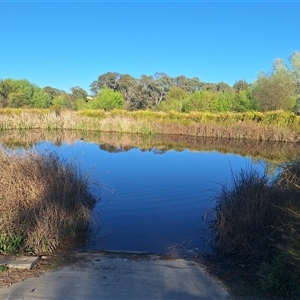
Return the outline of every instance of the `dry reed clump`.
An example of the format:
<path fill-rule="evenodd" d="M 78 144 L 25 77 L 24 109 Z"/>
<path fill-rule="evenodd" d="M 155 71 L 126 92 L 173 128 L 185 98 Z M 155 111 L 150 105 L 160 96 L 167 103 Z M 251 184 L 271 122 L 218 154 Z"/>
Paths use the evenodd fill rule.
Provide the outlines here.
<path fill-rule="evenodd" d="M 268 295 L 280 296 L 289 298 L 300 297 L 300 184 L 300 158 L 282 167 L 282 172 L 271 182 L 266 174 L 260 174 L 253 170 L 241 171 L 240 174 L 234 176 L 232 185 L 228 187 L 223 186 L 217 197 L 217 205 L 215 211 L 215 216 L 211 224 L 213 232 L 213 246 L 216 253 L 222 257 L 236 261 L 250 264 L 257 267 L 259 280 L 262 288 Z"/>
<path fill-rule="evenodd" d="M 0 149 L 0 163 L 1 167 L 0 180 L 0 230 L 1 236 L 22 236 L 23 242 L 22 246 L 24 250 L 28 250 L 37 253 L 53 250 L 68 238 L 73 237 L 87 229 L 90 221 L 91 212 L 97 200 L 90 190 L 90 186 L 89 177 L 82 174 L 74 162 L 68 163 L 59 158 L 57 154 L 39 154 L 35 152 L 10 152 Z"/>
<path fill-rule="evenodd" d="M 224 256 L 232 256 L 245 258 L 260 258 L 268 254 L 267 252 L 273 250 L 270 243 L 274 229 L 271 222 L 279 223 L 273 219 L 276 214 L 276 208 L 272 206 L 273 196 L 272 189 L 269 184 L 267 176 L 258 174 L 255 170 L 246 171 L 242 170 L 238 176 L 234 176 L 232 185 L 228 187 L 223 186 L 217 198 L 216 216 L 213 225 L 214 235 L 214 247 L 218 253 Z"/>

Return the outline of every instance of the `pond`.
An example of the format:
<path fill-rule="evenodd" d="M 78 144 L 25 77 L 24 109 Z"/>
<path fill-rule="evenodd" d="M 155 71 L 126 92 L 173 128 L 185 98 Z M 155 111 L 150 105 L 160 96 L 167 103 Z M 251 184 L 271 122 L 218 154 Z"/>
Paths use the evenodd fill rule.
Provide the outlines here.
<path fill-rule="evenodd" d="M 82 170 L 92 175 L 91 179 L 100 183 L 101 201 L 97 204 L 93 217 L 92 234 L 84 246 L 84 250 L 105 250 L 128 251 L 159 253 L 169 253 L 190 254 L 209 251 L 209 243 L 208 216 L 216 204 L 215 197 L 223 184 L 230 184 L 233 174 L 237 174 L 242 169 L 254 168 L 262 173 L 271 162 L 261 158 L 233 153 L 225 153 L 212 149 L 203 151 L 191 149 L 187 146 L 179 150 L 174 147 L 157 147 L 148 141 L 147 148 L 124 145 L 124 137 L 120 138 L 113 137 L 113 143 L 84 138 L 79 136 L 75 136 L 72 141 L 65 139 L 44 139 L 36 140 L 25 147 L 42 152 L 56 152 L 68 160 L 75 160 L 79 162 Z M 17 146 L 22 149 L 22 144 Z M 201 141 L 207 144 L 207 140 Z"/>

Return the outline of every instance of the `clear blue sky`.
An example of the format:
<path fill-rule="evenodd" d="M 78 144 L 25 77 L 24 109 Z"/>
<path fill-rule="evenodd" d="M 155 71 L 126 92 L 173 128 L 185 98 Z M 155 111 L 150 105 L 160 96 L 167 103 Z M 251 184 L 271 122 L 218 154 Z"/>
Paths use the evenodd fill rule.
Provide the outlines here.
<path fill-rule="evenodd" d="M 89 92 L 89 85 L 100 75 L 110 71 L 129 74 L 138 79 L 142 74 L 152 75 L 156 72 L 164 72 L 173 77 L 180 75 L 190 77 L 198 77 L 201 81 L 217 83 L 222 81 L 232 85 L 240 78 L 252 83 L 260 71 L 270 71 L 274 58 L 283 58 L 287 61 L 291 53 L 296 50 L 300 51 L 300 1 L 291 2 L 285 1 L 252 2 L 246 1 L 217 1 L 213 2 L 195 1 L 96 1 L 90 2 L 68 1 L 18 1 L 0 2 L 0 78 L 26 79 L 42 87 L 47 85 L 67 91 L 73 86 L 80 86 Z"/>

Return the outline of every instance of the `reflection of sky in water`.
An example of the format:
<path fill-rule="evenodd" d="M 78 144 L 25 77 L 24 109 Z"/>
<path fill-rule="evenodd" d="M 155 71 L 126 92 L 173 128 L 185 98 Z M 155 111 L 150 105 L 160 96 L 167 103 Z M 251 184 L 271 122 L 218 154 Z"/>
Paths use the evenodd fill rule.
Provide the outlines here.
<path fill-rule="evenodd" d="M 152 151 L 142 151 L 138 149 L 133 149 L 126 152 L 109 153 L 103 150 L 96 144 L 80 141 L 73 145 L 64 144 L 58 147 L 46 142 L 36 145 L 37 151 L 55 151 L 70 161 L 76 159 L 80 164 L 83 170 L 90 170 L 93 174 L 93 179 L 103 182 L 102 200 L 97 207 L 101 214 L 101 229 L 88 245 L 88 249 L 100 249 L 150 252 L 166 252 L 167 248 L 175 244 L 183 243 L 183 247 L 205 249 L 200 237 L 201 229 L 204 225 L 201 216 L 206 210 L 214 207 L 213 197 L 222 184 L 229 183 L 233 174 L 237 174 L 242 169 L 253 167 L 262 172 L 265 166 L 263 162 L 253 162 L 251 158 L 247 158 L 237 155 L 214 152 L 168 151 L 163 154 L 156 154 Z M 101 238 L 98 242 L 96 238 Z"/>

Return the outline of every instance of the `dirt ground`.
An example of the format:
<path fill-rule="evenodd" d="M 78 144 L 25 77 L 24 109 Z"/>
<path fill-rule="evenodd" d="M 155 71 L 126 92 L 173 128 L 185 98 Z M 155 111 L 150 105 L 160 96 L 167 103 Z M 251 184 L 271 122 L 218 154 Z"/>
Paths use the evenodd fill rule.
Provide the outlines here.
<path fill-rule="evenodd" d="M 68 254 L 58 253 L 59 254 L 41 256 L 41 260 L 30 270 L 26 269 L 20 269 L 10 268 L 6 271 L 0 273 L 0 288 L 11 285 L 17 282 L 22 281 L 28 278 L 38 277 L 44 273 L 73 263 L 79 260 L 72 254 Z"/>

